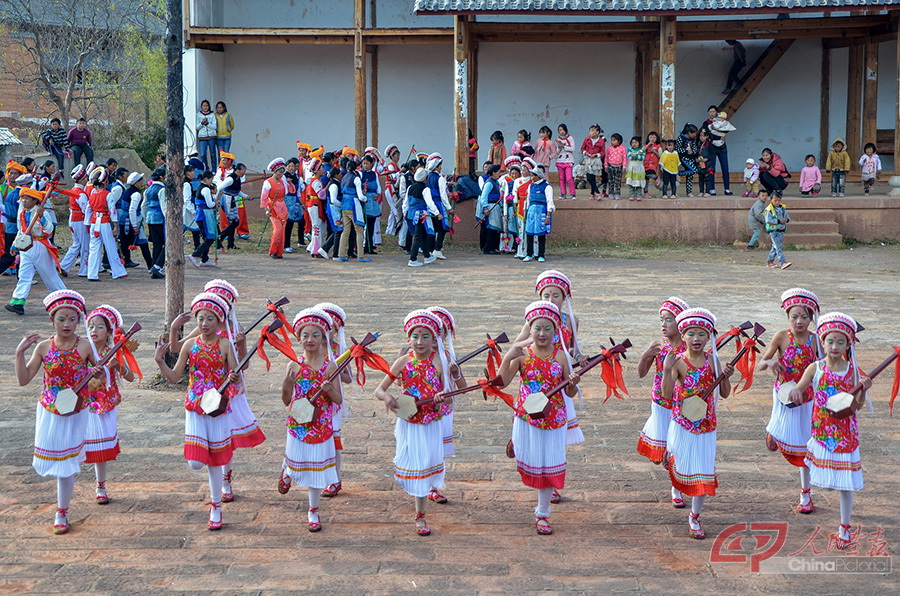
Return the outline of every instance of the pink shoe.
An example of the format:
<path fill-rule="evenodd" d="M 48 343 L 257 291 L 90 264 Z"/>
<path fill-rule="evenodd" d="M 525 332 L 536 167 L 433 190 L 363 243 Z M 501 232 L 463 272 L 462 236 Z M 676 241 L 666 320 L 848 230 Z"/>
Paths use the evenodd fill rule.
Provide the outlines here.
<path fill-rule="evenodd" d="M 748 192 L 743 193 L 742 196 L 744 198 L 746 198 L 750 196 L 750 191 L 746 191 Z"/>

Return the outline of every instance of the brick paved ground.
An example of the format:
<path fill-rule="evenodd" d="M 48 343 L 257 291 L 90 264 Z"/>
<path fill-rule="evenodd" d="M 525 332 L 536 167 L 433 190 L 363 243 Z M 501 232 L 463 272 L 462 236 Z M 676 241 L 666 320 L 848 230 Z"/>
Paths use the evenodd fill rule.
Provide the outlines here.
<path fill-rule="evenodd" d="M 430 538 L 414 535 L 412 500 L 391 480 L 392 420 L 370 395 L 376 379 L 351 395 L 352 417 L 344 423 L 345 492 L 322 503 L 323 532 L 310 535 L 305 528 L 305 491 L 296 489 L 284 497 L 275 492 L 285 435 L 279 385 L 285 361 L 280 358 L 269 374 L 256 362 L 248 374 L 250 401 L 270 440 L 254 450 L 238 452 L 235 461 L 235 501 L 224 509 L 225 528 L 216 534 L 206 531 L 207 473 L 190 471 L 182 458 L 183 389 L 142 384 L 128 388 L 118 416 L 123 453 L 109 469 L 110 506 L 93 504 L 93 470 L 83 467 L 70 510 L 72 531 L 63 537 L 51 534 L 56 484 L 38 477 L 30 466 L 37 381 L 25 389 L 14 386 L 11 362 L 16 343 L 26 331 L 50 331 L 35 294 L 25 317 L 0 317 L 0 357 L 5 363 L 0 401 L 0 592 L 11 593 L 298 592 L 379 594 L 418 590 L 450 594 L 560 592 L 729 593 L 895 593 L 896 575 L 754 575 L 746 563 L 709 563 L 714 536 L 733 523 L 784 520 L 791 525 L 782 555 L 798 550 L 820 524 L 823 529 L 814 546 L 823 551 L 838 522 L 838 495 L 819 490 L 813 495 L 820 511 L 808 517 L 791 512 L 798 493 L 795 471 L 778 455 L 764 450 L 763 437 L 770 406 L 770 377 L 762 373 L 751 391 L 729 400 L 720 416 L 718 463 L 720 494 L 708 499 L 703 518 L 707 541 L 689 539 L 685 513 L 669 506 L 667 474 L 635 453 L 636 439 L 649 411 L 649 380 L 635 377 L 637 350 L 624 374 L 632 398 L 602 404 L 598 373 L 585 380 L 586 403 L 581 419 L 587 441 L 569 449 L 569 470 L 563 503 L 553 507 L 553 537 L 536 536 L 532 521 L 535 492 L 524 487 L 503 451 L 512 426 L 508 409 L 463 396 L 456 417 L 456 456 L 447 467 L 447 506 L 429 506 Z M 777 301 L 782 290 L 799 284 L 818 292 L 825 310 L 839 309 L 857 317 L 865 325 L 860 362 L 870 369 L 900 340 L 897 264 L 900 250 L 892 248 L 802 253 L 798 268 L 782 272 L 760 268 L 759 257 L 699 252 L 694 262 L 552 257 L 547 264 L 571 274 L 586 347 L 593 350 L 608 337 L 630 337 L 640 351 L 657 335 L 657 303 L 672 293 L 718 314 L 722 327 L 751 318 L 775 331 L 784 325 Z M 407 269 L 401 256 L 380 255 L 372 265 L 326 263 L 291 254 L 281 263 L 253 255 L 227 255 L 217 273 L 240 287 L 242 320 L 249 320 L 266 297 L 289 295 L 291 312 L 325 299 L 345 306 L 353 336 L 381 328 L 380 352 L 392 358 L 402 342 L 401 319 L 410 309 L 439 303 L 454 312 L 460 327 L 459 353 L 475 348 L 486 333 L 517 332 L 540 264 L 450 252 L 451 260 L 418 270 Z M 858 497 L 853 519 L 866 533 L 882 526 L 889 555 L 898 553 L 896 501 L 900 488 L 894 466 L 900 453 L 898 422 L 887 417 L 886 399 L 892 375 L 887 372 L 875 387 L 876 414 L 863 414 L 860 425 L 866 488 Z M 154 333 L 162 317 L 163 287 L 135 274 L 123 282 L 71 283 L 95 304 L 108 300 Z M 148 378 L 153 378 L 152 333 L 146 333 L 138 356 Z M 207 272 L 190 269 L 187 282 L 188 293 L 200 290 Z M 0 287 L 11 292 L 12 282 L 4 277 Z M 472 378 L 481 364 L 466 367 Z"/>

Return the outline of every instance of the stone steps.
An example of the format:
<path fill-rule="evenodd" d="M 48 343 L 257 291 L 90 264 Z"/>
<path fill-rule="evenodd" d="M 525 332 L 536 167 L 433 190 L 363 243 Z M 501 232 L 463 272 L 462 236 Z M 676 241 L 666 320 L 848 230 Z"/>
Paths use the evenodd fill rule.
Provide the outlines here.
<path fill-rule="evenodd" d="M 836 220 L 835 211 L 828 209 L 815 209 L 801 210 L 790 211 L 791 221 L 788 225 L 788 231 L 784 239 L 784 244 L 805 248 L 816 248 L 828 246 L 839 246 L 843 244 L 843 238 L 839 231 L 839 225 Z"/>

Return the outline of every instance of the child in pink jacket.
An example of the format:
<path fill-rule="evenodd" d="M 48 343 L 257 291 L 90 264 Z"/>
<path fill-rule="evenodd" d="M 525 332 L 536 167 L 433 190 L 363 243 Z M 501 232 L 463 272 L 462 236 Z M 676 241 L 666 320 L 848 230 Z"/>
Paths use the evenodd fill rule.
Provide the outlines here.
<path fill-rule="evenodd" d="M 813 197 L 817 197 L 820 191 L 822 179 L 821 171 L 816 165 L 816 159 L 814 155 L 810 154 L 805 157 L 806 166 L 801 169 L 799 184 L 802 196 L 809 196 L 811 193 Z"/>
<path fill-rule="evenodd" d="M 623 138 L 618 132 L 611 135 L 610 145 L 606 150 L 606 170 L 608 175 L 609 185 L 609 196 L 615 200 L 620 199 L 621 189 L 622 177 L 627 160 L 627 150 L 623 143 Z"/>

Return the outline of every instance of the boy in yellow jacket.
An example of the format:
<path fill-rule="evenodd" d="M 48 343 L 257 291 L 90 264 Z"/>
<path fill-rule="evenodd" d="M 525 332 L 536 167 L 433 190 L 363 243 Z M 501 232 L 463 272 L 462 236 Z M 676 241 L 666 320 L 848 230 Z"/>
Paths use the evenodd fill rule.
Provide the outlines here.
<path fill-rule="evenodd" d="M 826 170 L 830 172 L 832 176 L 832 197 L 844 197 L 846 173 L 851 169 L 851 160 L 849 154 L 845 149 L 845 144 L 842 138 L 837 138 L 832 145 L 832 150 L 829 154 L 826 161 Z"/>

